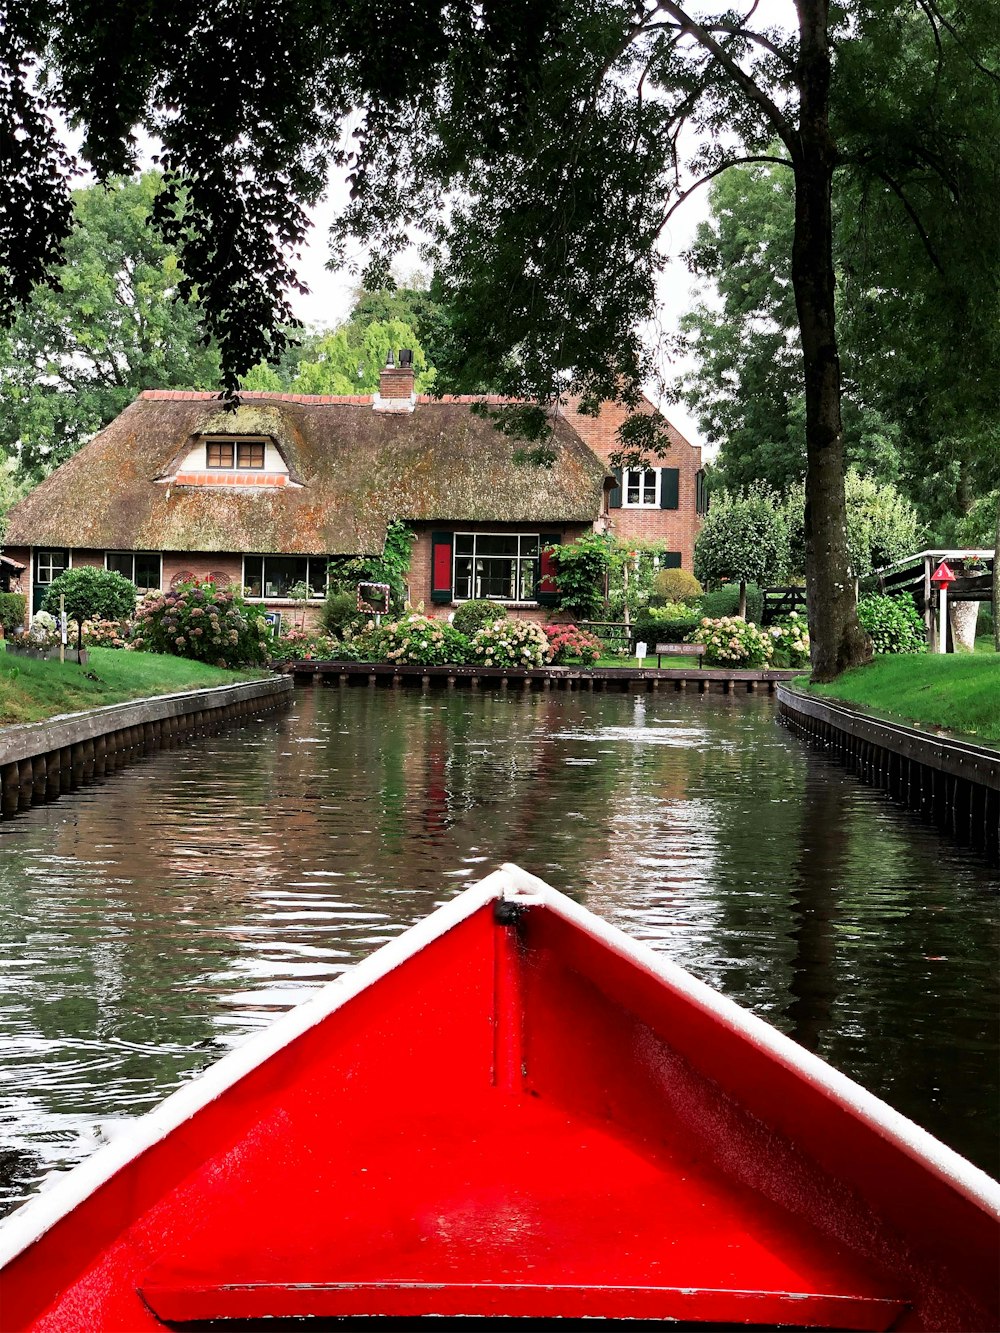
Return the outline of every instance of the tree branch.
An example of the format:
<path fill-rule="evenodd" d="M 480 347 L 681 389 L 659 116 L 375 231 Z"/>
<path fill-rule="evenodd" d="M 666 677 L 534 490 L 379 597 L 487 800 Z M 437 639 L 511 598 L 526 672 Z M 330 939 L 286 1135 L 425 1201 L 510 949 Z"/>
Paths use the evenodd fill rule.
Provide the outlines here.
<path fill-rule="evenodd" d="M 738 64 L 712 35 L 708 28 L 691 18 L 683 8 L 673 0 L 657 0 L 657 7 L 675 20 L 684 32 L 689 34 L 714 56 L 752 103 L 763 113 L 792 155 L 797 151 L 796 139 L 786 118 L 780 109 L 749 74 Z"/>
<path fill-rule="evenodd" d="M 876 175 L 890 187 L 899 199 L 920 237 L 926 251 L 931 261 L 940 274 L 944 277 L 944 270 L 928 234 L 921 221 L 915 209 L 906 196 L 901 186 L 884 170 L 876 169 Z"/>
<path fill-rule="evenodd" d="M 702 177 L 681 193 L 666 211 L 657 229 L 658 235 L 676 211 L 694 191 L 731 168 L 735 166 L 756 163 L 772 163 L 791 168 L 793 164 L 790 160 L 771 155 L 752 155 L 730 159 Z"/>

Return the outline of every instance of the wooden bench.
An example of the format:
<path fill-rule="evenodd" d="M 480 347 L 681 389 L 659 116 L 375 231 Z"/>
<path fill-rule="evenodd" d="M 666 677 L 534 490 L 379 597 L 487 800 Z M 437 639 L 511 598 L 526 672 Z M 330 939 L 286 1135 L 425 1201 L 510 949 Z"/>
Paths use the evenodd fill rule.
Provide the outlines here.
<path fill-rule="evenodd" d="M 671 643 L 658 643 L 654 646 L 657 659 L 657 669 L 661 668 L 661 656 L 694 656 L 701 658 L 705 652 L 705 645 L 701 644 Z"/>

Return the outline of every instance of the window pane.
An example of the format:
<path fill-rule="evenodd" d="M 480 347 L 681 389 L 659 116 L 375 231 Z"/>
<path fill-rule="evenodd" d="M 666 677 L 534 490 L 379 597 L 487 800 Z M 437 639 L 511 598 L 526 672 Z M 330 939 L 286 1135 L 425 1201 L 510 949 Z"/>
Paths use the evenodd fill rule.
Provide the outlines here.
<path fill-rule="evenodd" d="M 263 556 L 245 556 L 244 561 L 244 580 L 245 595 L 252 597 L 262 597 Z"/>
<path fill-rule="evenodd" d="M 537 534 L 535 535 L 522 535 L 520 539 L 520 551 L 521 557 L 537 557 L 539 553 L 539 538 Z"/>
<path fill-rule="evenodd" d="M 133 578 L 133 557 L 131 553 L 110 552 L 106 553 L 106 569 L 115 572 L 130 580 Z"/>
<path fill-rule="evenodd" d="M 476 556 L 499 556 L 503 555 L 516 556 L 518 552 L 518 536 L 514 534 L 476 534 Z"/>
<path fill-rule="evenodd" d="M 327 577 L 327 557 L 312 557 L 308 559 L 309 573 L 309 585 L 315 597 L 324 597 L 326 593 Z"/>
<path fill-rule="evenodd" d="M 152 553 L 138 553 L 135 557 L 135 571 L 134 580 L 138 589 L 145 590 L 160 589 L 160 558 L 158 554 Z"/>
<path fill-rule="evenodd" d="M 455 558 L 454 571 L 454 580 L 453 595 L 456 600 L 468 600 L 472 598 L 473 558 L 464 556 Z"/>
<path fill-rule="evenodd" d="M 218 467 L 233 467 L 233 442 L 222 442 L 216 441 L 207 443 L 207 466 L 211 468 Z"/>
<path fill-rule="evenodd" d="M 475 539 L 473 534 L 460 534 L 456 533 L 454 539 L 454 548 L 456 554 L 472 555 L 474 552 L 474 543 Z"/>
<path fill-rule="evenodd" d="M 237 447 L 237 466 L 241 468 L 264 468 L 265 446 L 263 442 L 240 442 Z"/>
<path fill-rule="evenodd" d="M 291 557 L 265 556 L 264 561 L 264 597 L 281 598 L 287 597 L 292 586 L 299 582 L 306 582 L 308 575 L 308 560 L 303 557 Z"/>
<path fill-rule="evenodd" d="M 489 558 L 476 561 L 477 598 L 514 599 L 516 594 L 517 561 L 498 558 Z"/>
<path fill-rule="evenodd" d="M 633 470 L 628 470 L 625 475 L 626 502 L 629 504 L 639 504 L 641 492 L 640 473 Z"/>
<path fill-rule="evenodd" d="M 534 600 L 538 573 L 538 565 L 536 560 L 521 560 L 520 565 L 520 585 L 519 596 L 520 600 Z"/>
<path fill-rule="evenodd" d="M 66 552 L 59 550 L 41 550 L 36 553 L 36 582 L 40 584 L 50 583 L 66 570 Z"/>
<path fill-rule="evenodd" d="M 643 485 L 643 503 L 649 505 L 654 505 L 656 500 L 656 471 L 646 471 L 642 473 Z"/>

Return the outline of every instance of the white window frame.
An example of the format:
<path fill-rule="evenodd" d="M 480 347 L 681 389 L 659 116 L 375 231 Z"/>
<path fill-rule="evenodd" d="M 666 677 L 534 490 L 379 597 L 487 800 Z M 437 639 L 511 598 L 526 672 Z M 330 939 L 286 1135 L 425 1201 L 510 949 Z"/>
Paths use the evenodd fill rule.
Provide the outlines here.
<path fill-rule="evenodd" d="M 43 579 L 40 575 L 40 567 L 38 561 L 39 556 L 43 553 L 49 553 L 57 550 L 61 553 L 65 550 L 67 554 L 67 561 L 65 565 L 59 572 L 60 574 L 72 568 L 72 552 L 66 548 L 33 548 L 32 553 L 33 558 L 32 577 L 32 584 L 47 585 L 51 584 L 58 575 L 53 576 L 51 563 L 47 568 L 48 577 Z"/>
<path fill-rule="evenodd" d="M 534 603 L 539 576 L 542 544 L 541 534 L 537 532 L 461 532 L 455 531 L 452 540 L 452 595 L 455 602 L 470 600 L 492 600 L 502 604 L 515 604 Z M 500 597 L 481 594 L 476 578 L 475 563 L 477 559 L 515 560 L 517 565 L 515 583 L 518 590 L 522 587 L 523 577 L 522 566 L 529 561 L 534 568 L 530 594 L 524 596 Z M 476 543 L 480 538 L 518 538 L 518 554 L 514 556 L 477 556 Z M 458 562 L 471 560 L 473 564 L 470 580 L 472 588 L 470 597 L 458 596 Z M 535 541 L 536 555 L 521 555 L 521 540 Z M 472 553 L 458 551 L 458 538 L 471 538 L 473 542 Z"/>
<path fill-rule="evenodd" d="M 658 467 L 645 469 L 631 468 L 622 470 L 622 508 L 659 508 L 661 499 L 662 469 Z M 629 501 L 628 497 L 629 485 L 629 478 L 633 475 L 640 476 L 638 501 Z M 647 474 L 652 474 L 654 478 L 653 500 L 644 499 L 645 486 L 642 480 Z"/>
<path fill-rule="evenodd" d="M 111 569 L 109 562 L 110 557 L 127 558 L 131 561 L 131 573 L 123 575 L 134 583 L 139 592 L 159 591 L 162 587 L 162 553 L 155 551 L 136 551 L 106 550 L 104 555 L 105 569 Z M 157 572 L 156 583 L 152 585 L 140 585 L 135 578 L 136 558 L 138 556 L 156 559 L 157 565 Z"/>

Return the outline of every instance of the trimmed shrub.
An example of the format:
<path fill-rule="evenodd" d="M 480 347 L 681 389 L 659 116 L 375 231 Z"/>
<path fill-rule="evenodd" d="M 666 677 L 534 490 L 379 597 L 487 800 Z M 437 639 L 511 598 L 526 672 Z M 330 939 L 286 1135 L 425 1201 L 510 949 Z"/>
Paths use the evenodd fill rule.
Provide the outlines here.
<path fill-rule="evenodd" d="M 765 632 L 771 640 L 772 666 L 783 668 L 796 668 L 810 665 L 810 643 L 808 627 L 805 617 L 794 611 L 783 620 L 769 627 Z"/>
<path fill-rule="evenodd" d="M 9 637 L 19 630 L 23 628 L 26 608 L 26 595 L 15 593 L 0 593 L 0 625 L 5 636 Z"/>
<path fill-rule="evenodd" d="M 763 667 L 768 664 L 771 651 L 771 639 L 753 623 L 734 616 L 715 619 L 703 618 L 697 628 L 689 637 L 688 642 L 705 644 L 704 664 L 715 665 L 742 668 Z"/>
<path fill-rule="evenodd" d="M 356 591 L 338 590 L 331 588 L 323 604 L 320 614 L 320 624 L 324 632 L 329 636 L 342 639 L 353 629 L 364 622 L 365 614 L 358 611 Z"/>
<path fill-rule="evenodd" d="M 697 609 L 676 603 L 658 607 L 643 608 L 636 617 L 635 628 L 636 638 L 651 643 L 659 642 L 676 643 L 687 641 L 688 637 L 700 624 L 702 617 Z"/>
<path fill-rule="evenodd" d="M 586 666 L 593 665 L 602 654 L 603 645 L 597 637 L 572 625 L 559 625 L 544 626 L 544 632 L 549 642 L 553 664 L 562 665 L 573 659 L 578 659 Z"/>
<path fill-rule="evenodd" d="M 140 650 L 169 654 L 228 667 L 266 663 L 271 631 L 262 613 L 248 606 L 238 593 L 218 588 L 210 582 L 182 582 L 167 594 L 153 593 L 141 603 L 137 613 L 133 647 Z"/>
<path fill-rule="evenodd" d="M 82 648 L 82 628 L 84 621 L 101 619 L 120 621 L 130 619 L 135 612 L 137 592 L 135 585 L 128 579 L 116 572 L 91 566 L 79 566 L 65 571 L 49 584 L 43 602 L 43 610 L 56 615 L 60 608 L 60 597 L 63 598 L 67 617 L 77 622 L 77 646 Z"/>
<path fill-rule="evenodd" d="M 536 668 L 546 665 L 551 659 L 552 654 L 546 633 L 540 626 L 524 620 L 507 619 L 482 627 L 471 639 L 469 660 L 487 666 L 503 667 Z"/>
<path fill-rule="evenodd" d="M 703 589 L 701 584 L 692 572 L 679 568 L 660 569 L 652 579 L 650 599 L 654 605 L 659 605 L 672 603 L 693 604 L 703 595 Z"/>
<path fill-rule="evenodd" d="M 924 625 L 911 597 L 905 593 L 893 597 L 874 595 L 861 599 L 858 605 L 858 618 L 862 627 L 871 637 L 875 654 L 899 654 L 924 652 L 926 648 Z"/>
<path fill-rule="evenodd" d="M 477 631 L 486 625 L 508 618 L 507 609 L 495 602 L 486 600 L 471 600 L 462 603 L 455 612 L 452 621 L 453 628 L 471 638 Z"/>
<path fill-rule="evenodd" d="M 739 605 L 739 583 L 730 583 L 703 595 L 700 602 L 700 611 L 702 616 L 714 619 L 736 616 Z M 763 594 L 760 586 L 755 583 L 748 583 L 746 591 L 747 601 L 746 615 L 748 621 L 759 625 L 762 618 L 763 604 Z"/>

